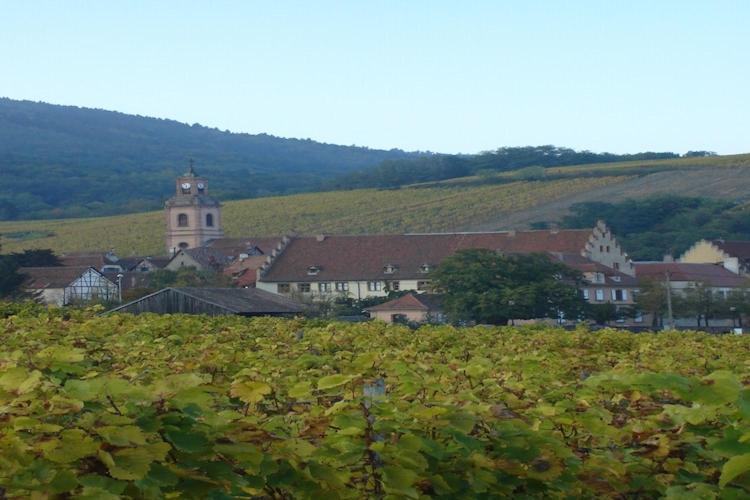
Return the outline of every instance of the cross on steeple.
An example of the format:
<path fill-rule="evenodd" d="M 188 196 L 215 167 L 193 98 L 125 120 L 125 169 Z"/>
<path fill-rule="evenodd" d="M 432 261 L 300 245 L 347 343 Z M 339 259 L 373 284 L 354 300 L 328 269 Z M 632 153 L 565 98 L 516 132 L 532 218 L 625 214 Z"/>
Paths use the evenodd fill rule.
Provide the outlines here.
<path fill-rule="evenodd" d="M 189 168 L 188 175 L 193 176 L 197 175 L 196 174 L 194 170 L 194 161 L 191 157 L 189 160 Z"/>

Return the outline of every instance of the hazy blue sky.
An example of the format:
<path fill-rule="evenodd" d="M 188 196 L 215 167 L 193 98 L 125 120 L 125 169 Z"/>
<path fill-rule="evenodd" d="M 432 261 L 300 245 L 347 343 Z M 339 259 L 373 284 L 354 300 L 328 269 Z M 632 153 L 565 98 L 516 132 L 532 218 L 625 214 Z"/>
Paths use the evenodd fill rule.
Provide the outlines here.
<path fill-rule="evenodd" d="M 750 1 L 455 1 L 331 2 L 125 1 L 53 2 L 0 0 L 0 96 L 102 108 L 203 124 L 229 130 L 314 139 L 333 143 L 453 152 L 475 152 L 500 146 L 548 144 L 615 152 L 706 149 L 727 153 L 750 152 Z"/>

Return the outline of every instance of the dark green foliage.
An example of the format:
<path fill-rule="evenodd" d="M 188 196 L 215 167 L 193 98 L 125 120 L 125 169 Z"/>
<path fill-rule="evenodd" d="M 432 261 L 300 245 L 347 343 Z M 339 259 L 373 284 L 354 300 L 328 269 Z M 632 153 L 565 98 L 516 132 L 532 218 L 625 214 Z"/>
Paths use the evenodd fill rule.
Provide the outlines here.
<path fill-rule="evenodd" d="M 656 153 L 650 152 L 620 155 L 609 153 L 594 153 L 590 151 L 581 151 L 549 145 L 543 146 L 507 147 L 474 155 L 436 155 L 385 161 L 376 167 L 345 175 L 335 181 L 332 185 L 338 188 L 379 187 L 383 188 L 423 182 L 441 180 L 477 174 L 482 175 L 531 167 L 555 167 L 597 163 L 638 160 L 670 159 L 680 157 L 673 153 Z"/>
<path fill-rule="evenodd" d="M 580 274 L 542 254 L 512 255 L 505 256 L 491 250 L 477 249 L 461 251 L 443 261 L 431 276 L 435 289 L 444 294 L 444 310 L 452 320 L 494 324 L 506 324 L 511 319 L 556 318 L 562 314 L 566 317 L 579 317 L 584 309 L 585 304 L 576 287 L 582 278 Z"/>
<path fill-rule="evenodd" d="M 0 98 L 0 164 L 3 170 L 3 182 L 0 186 L 0 220 L 101 215 L 157 209 L 172 192 L 174 177 L 184 171 L 189 158 L 194 158 L 199 172 L 211 178 L 211 191 L 222 200 L 313 190 L 323 181 L 351 171 L 375 165 L 385 160 L 407 157 L 408 153 L 398 150 L 386 151 L 318 143 L 311 140 L 288 139 L 265 135 L 236 134 L 212 128 L 107 111 Z"/>
<path fill-rule="evenodd" d="M 562 218 L 561 225 L 566 228 L 592 228 L 598 219 L 605 221 L 634 260 L 660 260 L 667 254 L 677 256 L 686 250 L 694 243 L 703 238 L 750 239 L 750 209 L 746 206 L 738 206 L 735 202 L 702 198 L 695 198 L 672 195 L 665 195 L 639 199 L 631 199 L 618 203 L 590 202 L 573 205 L 569 216 Z"/>
<path fill-rule="evenodd" d="M 617 320 L 621 316 L 618 312 L 617 306 L 612 303 L 603 303 L 601 304 L 587 304 L 586 309 L 586 313 L 587 317 L 599 325 L 606 325 L 608 322 Z"/>
<path fill-rule="evenodd" d="M 19 267 L 50 267 L 60 265 L 60 261 L 51 250 L 45 249 L 38 250 L 26 250 L 22 252 L 0 255 L 0 298 L 14 298 L 22 296 L 21 287 L 26 278 L 23 274 L 19 272 Z"/>

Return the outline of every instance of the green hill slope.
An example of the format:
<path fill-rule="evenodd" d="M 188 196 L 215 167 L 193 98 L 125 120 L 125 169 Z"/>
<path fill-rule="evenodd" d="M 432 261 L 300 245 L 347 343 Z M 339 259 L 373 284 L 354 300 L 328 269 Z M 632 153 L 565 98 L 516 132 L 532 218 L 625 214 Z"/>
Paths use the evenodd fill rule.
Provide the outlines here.
<path fill-rule="evenodd" d="M 408 158 L 416 155 L 397 150 L 386 151 L 319 143 L 310 140 L 288 139 L 265 135 L 237 134 L 201 126 L 108 111 L 0 98 L 0 168 L 3 174 L 0 186 L 0 220 L 40 218 L 93 216 L 156 209 L 171 192 L 173 178 L 184 169 L 189 158 L 194 158 L 201 174 L 212 177 L 212 192 L 223 199 L 250 198 L 274 193 L 279 194 L 312 190 L 323 182 L 350 171 L 375 165 L 387 159 Z"/>

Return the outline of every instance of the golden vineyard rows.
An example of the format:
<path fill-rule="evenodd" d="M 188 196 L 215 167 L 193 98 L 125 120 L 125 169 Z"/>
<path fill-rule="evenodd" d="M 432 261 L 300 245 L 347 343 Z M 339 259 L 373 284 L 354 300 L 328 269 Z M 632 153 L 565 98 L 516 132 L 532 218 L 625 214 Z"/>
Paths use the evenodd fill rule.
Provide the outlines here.
<path fill-rule="evenodd" d="M 298 320 L 112 315 L 97 318 L 81 312 L 48 311 L 10 316 L 0 322 L 0 485 L 6 497 L 147 498 L 492 498 L 503 497 L 530 498 L 747 498 L 750 488 L 750 338 L 684 333 L 640 334 L 557 330 L 552 328 L 481 328 L 425 327 L 415 330 L 378 323 L 348 324 Z"/>
<path fill-rule="evenodd" d="M 522 182 L 466 188 L 451 187 L 386 190 L 359 190 L 306 194 L 227 202 L 223 212 L 223 225 L 227 236 L 259 236 L 280 235 L 295 231 L 303 233 L 375 233 L 461 230 L 470 225 L 496 219 L 501 214 L 523 210 L 546 202 L 614 183 L 626 181 L 628 177 L 600 177 L 537 182 Z M 160 212 L 139 214 L 89 219 L 72 219 L 52 221 L 24 221 L 0 223 L 0 235 L 31 231 L 55 235 L 25 240 L 2 237 L 2 244 L 4 253 L 29 248 L 51 248 L 58 252 L 113 248 L 122 256 L 163 254 L 164 214 Z"/>

